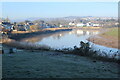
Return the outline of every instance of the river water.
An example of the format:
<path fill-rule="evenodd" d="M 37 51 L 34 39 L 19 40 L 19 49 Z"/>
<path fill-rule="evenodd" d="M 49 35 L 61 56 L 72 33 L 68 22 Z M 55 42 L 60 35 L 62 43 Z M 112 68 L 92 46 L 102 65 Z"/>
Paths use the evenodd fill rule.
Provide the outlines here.
<path fill-rule="evenodd" d="M 91 30 L 92 31 L 83 30 L 85 31 L 81 30 L 77 29 L 78 30 L 66 31 L 57 33 L 53 33 L 53 34 L 49 36 L 44 38 L 41 40 L 35 43 L 37 44 L 50 46 L 52 48 L 58 49 L 69 48 L 73 48 L 74 46 L 78 46 L 79 47 L 80 40 L 81 41 L 87 42 L 89 41 L 85 40 L 91 36 L 95 35 L 99 33 L 99 31 L 95 31 Z"/>
<path fill-rule="evenodd" d="M 38 45 L 38 44 L 41 45 L 45 45 L 55 49 L 71 48 L 72 50 L 74 47 L 75 46 L 80 47 L 80 41 L 87 42 L 88 42 L 87 39 L 92 36 L 94 36 L 100 33 L 100 31 L 98 30 L 86 30 L 74 29 L 71 31 L 65 31 L 53 33 L 40 35 L 41 36 L 34 37 L 28 40 L 32 40 L 29 42 L 32 42 Z M 118 49 L 114 48 L 111 48 L 95 44 L 91 42 L 90 41 L 91 48 L 95 50 L 100 52 L 101 53 L 106 53 L 112 56 L 111 54 L 117 53 L 118 55 Z"/>

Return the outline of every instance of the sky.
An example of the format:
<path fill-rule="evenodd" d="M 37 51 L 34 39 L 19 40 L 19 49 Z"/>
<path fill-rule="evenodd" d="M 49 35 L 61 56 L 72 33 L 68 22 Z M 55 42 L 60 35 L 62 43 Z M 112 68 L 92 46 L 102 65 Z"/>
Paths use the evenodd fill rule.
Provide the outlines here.
<path fill-rule="evenodd" d="M 109 17 L 117 17 L 118 15 L 118 3 L 116 2 L 4 2 L 0 3 L 1 6 L 2 4 L 2 17 L 5 17 L 3 18 L 9 17 L 11 19 L 20 19 L 34 17 L 51 18 L 51 17 L 54 18 L 58 17 L 75 16 L 92 16 Z"/>
<path fill-rule="evenodd" d="M 119 0 L 0 0 L 3 2 L 119 2 Z"/>

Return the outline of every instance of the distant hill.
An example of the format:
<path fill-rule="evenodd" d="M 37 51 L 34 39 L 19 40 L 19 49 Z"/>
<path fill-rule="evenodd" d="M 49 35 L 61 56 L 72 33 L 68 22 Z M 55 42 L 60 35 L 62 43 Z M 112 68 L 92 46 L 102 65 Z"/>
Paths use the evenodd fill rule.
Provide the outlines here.
<path fill-rule="evenodd" d="M 21 22 L 27 20 L 33 21 L 36 20 L 40 20 L 49 21 L 60 20 L 64 20 L 71 21 L 75 19 L 83 18 L 88 17 L 93 17 L 91 16 L 81 16 L 83 17 L 77 16 L 66 16 L 68 17 L 64 17 L 52 18 L 47 18 L 35 17 L 25 18 L 27 19 L 23 18 L 25 19 L 21 19 L 11 20 L 12 22 L 16 21 L 14 22 Z"/>

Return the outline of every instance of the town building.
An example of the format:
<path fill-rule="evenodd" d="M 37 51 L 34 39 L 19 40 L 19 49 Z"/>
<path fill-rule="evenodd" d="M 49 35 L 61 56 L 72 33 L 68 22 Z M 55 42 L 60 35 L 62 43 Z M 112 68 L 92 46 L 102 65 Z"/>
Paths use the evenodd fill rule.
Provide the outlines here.
<path fill-rule="evenodd" d="M 93 26 L 93 23 L 89 22 L 87 23 L 86 24 L 87 27 Z"/>
<path fill-rule="evenodd" d="M 80 23 L 79 23 L 75 25 L 77 26 L 75 27 L 82 27 L 86 26 L 86 24 Z"/>
<path fill-rule="evenodd" d="M 75 26 L 74 20 L 73 22 L 70 22 L 69 25 L 71 27 Z"/>
<path fill-rule="evenodd" d="M 97 27 L 101 25 L 99 24 L 93 24 L 93 27 Z"/>
<path fill-rule="evenodd" d="M 60 23 L 59 27 L 63 27 L 62 23 L 61 25 Z"/>

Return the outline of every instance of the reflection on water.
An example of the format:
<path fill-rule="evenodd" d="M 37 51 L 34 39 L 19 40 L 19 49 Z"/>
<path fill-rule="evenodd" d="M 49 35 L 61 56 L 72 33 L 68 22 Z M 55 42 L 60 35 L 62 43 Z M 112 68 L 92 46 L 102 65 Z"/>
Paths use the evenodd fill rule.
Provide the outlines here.
<path fill-rule="evenodd" d="M 46 38 L 46 36 L 42 38 L 40 37 L 38 38 L 37 36 L 37 40 L 36 44 L 40 44 L 50 46 L 52 48 L 58 49 L 59 47 L 59 49 L 66 48 L 72 48 L 76 45 L 77 46 L 79 46 L 80 41 L 88 42 L 87 41 L 86 39 L 92 35 L 95 35 L 99 33 L 99 31 L 91 30 L 87 31 L 87 30 L 82 31 L 84 30 L 71 30 L 73 31 L 68 31 L 56 33 L 49 34 Z"/>
<path fill-rule="evenodd" d="M 58 32 L 54 33 L 44 34 L 32 37 L 33 38 L 28 38 L 23 41 L 25 41 L 34 43 L 38 45 L 38 44 L 41 45 L 45 45 L 55 49 L 71 48 L 74 48 L 74 46 L 78 46 L 79 48 L 80 41 L 88 42 L 89 41 L 85 40 L 91 36 L 98 34 L 99 34 L 99 31 L 95 30 L 88 30 L 90 31 L 86 30 L 82 30 L 76 29 L 78 30 L 74 29 L 76 30 L 68 31 Z M 111 55 L 119 51 L 117 50 L 119 49 L 111 48 L 95 44 L 91 42 L 90 41 L 91 48 L 98 51 L 100 50 L 101 53 L 104 53 L 102 52 L 106 53 L 110 55 L 111 53 Z M 111 52 L 109 51 L 112 50 Z"/>

